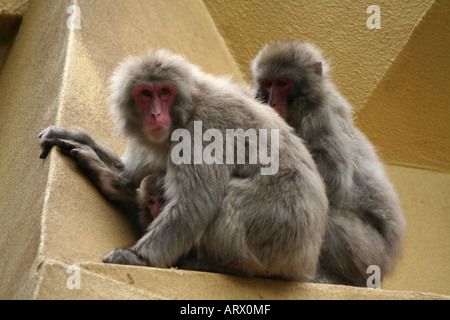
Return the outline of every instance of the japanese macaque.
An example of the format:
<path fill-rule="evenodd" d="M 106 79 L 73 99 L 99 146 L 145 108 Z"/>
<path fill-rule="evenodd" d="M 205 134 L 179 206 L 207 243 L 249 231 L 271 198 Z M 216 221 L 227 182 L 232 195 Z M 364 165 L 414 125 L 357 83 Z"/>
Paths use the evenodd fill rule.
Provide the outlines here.
<path fill-rule="evenodd" d="M 325 187 L 312 158 L 300 139 L 275 111 L 252 98 L 244 89 L 227 78 L 219 78 L 205 73 L 182 57 L 165 50 L 151 51 L 143 57 L 128 57 L 115 71 L 110 84 L 110 101 L 120 132 L 129 139 L 124 156 L 119 158 L 96 143 L 84 133 L 71 131 L 57 127 L 50 127 L 41 134 L 42 158 L 46 156 L 52 146 L 56 144 L 81 165 L 101 191 L 113 200 L 126 202 L 137 195 L 142 206 L 136 218 L 144 224 L 151 222 L 138 242 L 131 249 L 115 249 L 103 258 L 103 262 L 160 267 L 173 267 L 220 272 L 240 275 L 306 281 L 314 276 L 325 231 L 328 209 Z M 147 201 L 146 196 L 158 194 L 163 189 L 163 202 Z M 268 154 L 276 164 L 276 171 L 267 160 Z M 83 158 L 84 148 L 90 153 L 86 162 Z M 150 186 L 143 180 L 146 176 L 150 176 Z M 140 219 L 147 209 L 147 218 Z M 193 146 L 193 151 L 185 146 Z M 111 175 L 115 183 L 111 185 Z"/>
<path fill-rule="evenodd" d="M 150 223 L 160 214 L 163 209 L 165 204 L 164 189 L 163 185 L 164 181 L 164 177 L 165 173 L 161 172 L 157 172 L 150 175 L 144 178 L 141 183 L 139 189 L 137 189 L 137 200 L 140 207 L 140 211 L 138 213 L 138 223 L 141 229 L 142 230 L 146 230 Z"/>
<path fill-rule="evenodd" d="M 318 271 L 315 277 L 315 282 L 365 286 L 368 277 L 367 268 L 371 265 L 378 265 L 382 276 L 392 271 L 401 250 L 405 224 L 397 194 L 389 181 L 372 145 L 360 130 L 355 127 L 352 120 L 352 107 L 336 89 L 327 74 L 328 65 L 323 59 L 321 53 L 310 44 L 303 44 L 296 41 L 276 41 L 263 47 L 251 64 L 254 86 L 257 98 L 277 111 L 304 141 L 312 155 L 326 186 L 330 209 L 325 238 L 320 257 Z"/>

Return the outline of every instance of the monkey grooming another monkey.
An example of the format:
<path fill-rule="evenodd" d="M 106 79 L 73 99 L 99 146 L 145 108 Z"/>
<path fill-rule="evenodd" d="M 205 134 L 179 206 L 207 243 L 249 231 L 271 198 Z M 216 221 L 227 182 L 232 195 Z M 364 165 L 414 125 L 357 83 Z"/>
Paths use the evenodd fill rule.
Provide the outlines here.
<path fill-rule="evenodd" d="M 365 286 L 368 276 L 366 272 L 369 265 L 376 265 L 380 267 L 382 276 L 392 271 L 401 250 L 405 227 L 405 223 L 397 194 L 388 179 L 373 147 L 364 134 L 355 127 L 352 120 L 352 107 L 338 92 L 328 76 L 326 63 L 318 50 L 309 44 L 303 44 L 296 41 L 275 41 L 263 47 L 251 63 L 254 84 L 257 98 L 277 111 L 305 142 L 313 157 L 326 186 L 330 209 L 325 238 L 320 257 L 318 271 L 315 277 L 316 282 Z"/>
<path fill-rule="evenodd" d="M 75 159 L 104 194 L 123 204 L 138 194 L 140 204 L 147 203 L 153 220 L 140 240 L 131 249 L 115 249 L 103 258 L 103 262 L 160 267 L 173 267 L 220 272 L 240 275 L 306 281 L 314 276 L 325 231 L 328 209 L 328 203 L 324 185 L 311 156 L 301 141 L 292 130 L 271 108 L 256 101 L 238 85 L 225 78 L 219 78 L 203 73 L 199 67 L 166 50 L 151 51 L 143 57 L 129 57 L 115 71 L 110 86 L 112 110 L 117 119 L 120 133 L 129 139 L 124 157 L 119 158 L 99 145 L 88 134 L 51 126 L 39 134 L 43 158 L 55 144 L 67 155 Z M 264 141 L 271 157 L 277 161 L 277 172 L 267 173 L 267 162 L 263 161 Z M 162 185 L 164 203 L 146 202 L 145 197 L 160 189 L 159 180 Z M 259 143 L 259 158 L 252 157 L 254 137 Z M 205 159 L 214 143 L 214 161 Z M 197 159 L 199 142 L 204 157 L 203 162 Z M 194 146 L 194 151 L 179 148 L 180 144 Z M 250 160 L 243 162 L 239 160 L 242 153 Z M 276 138 L 265 140 L 264 132 Z M 234 135 L 230 141 L 228 137 L 231 130 Z M 252 136 L 252 132 L 259 132 L 259 136 Z M 150 187 L 145 179 L 149 175 Z M 201 132 L 195 132 L 200 124 Z"/>

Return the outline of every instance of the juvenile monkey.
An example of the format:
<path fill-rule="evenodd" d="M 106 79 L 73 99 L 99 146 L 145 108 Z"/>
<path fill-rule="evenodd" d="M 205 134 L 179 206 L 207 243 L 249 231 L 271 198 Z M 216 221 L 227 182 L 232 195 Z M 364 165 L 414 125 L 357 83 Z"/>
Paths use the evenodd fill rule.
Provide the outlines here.
<path fill-rule="evenodd" d="M 164 182 L 164 172 L 158 172 L 150 175 L 144 178 L 141 183 L 139 188 L 137 190 L 137 200 L 140 210 L 138 213 L 138 223 L 141 230 L 145 231 L 153 220 L 161 213 L 164 207 L 166 201 L 165 201 L 163 184 Z"/>
<path fill-rule="evenodd" d="M 373 147 L 364 134 L 355 127 L 352 120 L 352 107 L 336 89 L 327 74 L 327 65 L 319 51 L 310 44 L 303 44 L 296 41 L 275 41 L 263 47 L 251 63 L 254 86 L 257 98 L 277 111 L 305 142 L 313 157 L 326 186 L 330 210 L 325 239 L 321 252 L 318 271 L 314 281 L 327 283 L 365 286 L 367 277 L 366 270 L 369 265 L 380 266 L 382 275 L 386 275 L 393 270 L 401 249 L 405 226 L 405 222 L 396 192 L 389 181 Z"/>
<path fill-rule="evenodd" d="M 153 192 L 147 190 L 145 177 L 160 171 L 165 203 L 140 239 L 131 249 L 114 249 L 102 260 L 107 263 L 128 264 L 161 267 L 179 266 L 191 269 L 221 272 L 247 276 L 272 277 L 291 280 L 309 280 L 314 276 L 324 235 L 328 209 L 325 188 L 312 158 L 301 141 L 292 130 L 271 108 L 256 101 L 238 85 L 225 78 L 219 78 L 206 74 L 182 57 L 165 50 L 151 51 L 143 57 L 129 57 L 115 71 L 110 86 L 112 110 L 118 121 L 119 131 L 129 140 L 124 157 L 120 158 L 106 151 L 85 134 L 56 127 L 47 128 L 40 136 L 44 157 L 55 143 L 77 161 L 99 186 L 106 177 L 116 174 L 117 185 L 113 191 L 99 187 L 101 191 L 113 196 L 141 185 L 139 199 Z M 239 151 L 250 157 L 253 151 L 249 136 L 252 130 L 259 132 L 260 149 L 265 133 L 279 138 L 267 142 L 266 146 L 278 162 L 277 172 L 263 175 L 268 166 L 260 160 L 254 163 L 234 161 Z M 215 162 L 196 162 L 196 152 L 177 152 L 180 141 L 173 137 L 182 131 L 183 143 L 197 145 L 198 137 L 195 130 L 200 122 L 203 136 L 215 132 Z M 235 135 L 232 142 L 218 137 L 227 137 L 228 130 L 234 131 Z M 174 161 L 174 154 L 183 153 L 183 161 Z M 200 142 L 203 151 L 210 146 L 204 138 Z M 246 142 L 239 146 L 234 140 Z M 93 162 L 94 154 L 100 159 Z"/>

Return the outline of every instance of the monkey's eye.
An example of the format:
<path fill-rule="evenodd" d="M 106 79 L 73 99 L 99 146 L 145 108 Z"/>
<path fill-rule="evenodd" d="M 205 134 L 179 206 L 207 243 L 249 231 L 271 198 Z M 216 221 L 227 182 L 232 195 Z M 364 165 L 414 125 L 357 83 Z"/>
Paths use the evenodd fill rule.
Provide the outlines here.
<path fill-rule="evenodd" d="M 263 80 L 265 81 L 261 81 L 263 82 L 261 83 L 263 87 L 268 88 L 270 88 L 272 84 L 270 80 Z"/>
<path fill-rule="evenodd" d="M 150 206 L 155 204 L 156 202 L 156 198 L 152 196 L 150 196 L 146 199 L 147 205 L 149 205 Z"/>
<path fill-rule="evenodd" d="M 160 91 L 160 95 L 170 95 L 171 92 L 170 91 L 168 88 L 162 88 Z"/>
<path fill-rule="evenodd" d="M 141 94 L 146 97 L 151 97 L 152 94 L 151 94 L 150 90 L 146 89 L 144 90 L 142 90 Z"/>
<path fill-rule="evenodd" d="M 278 80 L 277 83 L 278 86 L 283 87 L 287 85 L 287 81 L 283 80 Z"/>

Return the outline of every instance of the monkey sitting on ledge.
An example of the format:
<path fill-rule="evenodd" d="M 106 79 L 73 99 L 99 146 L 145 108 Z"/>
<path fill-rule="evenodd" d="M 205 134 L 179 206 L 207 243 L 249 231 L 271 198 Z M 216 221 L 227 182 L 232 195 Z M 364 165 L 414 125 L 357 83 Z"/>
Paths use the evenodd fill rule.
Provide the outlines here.
<path fill-rule="evenodd" d="M 318 50 L 309 44 L 303 44 L 296 41 L 275 41 L 263 47 L 252 62 L 253 80 L 257 98 L 278 112 L 305 142 L 315 161 L 326 186 L 330 209 L 325 238 L 321 253 L 318 272 L 315 277 L 315 282 L 366 286 L 367 268 L 372 265 L 380 266 L 382 275 L 386 275 L 393 270 L 401 249 L 404 233 L 405 223 L 397 194 L 386 175 L 373 147 L 363 133 L 354 126 L 351 116 L 352 108 L 336 89 L 327 74 L 327 64 Z"/>
<path fill-rule="evenodd" d="M 158 267 L 173 267 L 220 272 L 246 276 L 267 277 L 290 280 L 309 281 L 314 276 L 325 231 L 328 211 L 328 203 L 324 185 L 311 156 L 300 139 L 275 111 L 252 98 L 238 85 L 227 79 L 206 74 L 182 57 L 165 50 L 151 51 L 143 57 L 129 57 L 115 71 L 110 84 L 110 99 L 113 113 L 117 118 L 119 131 L 129 139 L 124 156 L 120 158 L 112 151 L 96 143 L 90 135 L 82 131 L 72 131 L 58 127 L 49 127 L 40 134 L 41 158 L 45 158 L 52 147 L 57 144 L 62 152 L 75 160 L 107 198 L 123 207 L 130 205 L 129 215 L 139 223 L 141 208 L 137 206 L 136 191 L 144 178 L 157 172 L 163 172 L 164 205 L 156 209 L 156 216 L 137 243 L 131 249 L 115 249 L 103 258 L 103 262 Z M 204 132 L 226 135 L 227 130 L 233 129 L 243 148 L 231 147 L 223 138 L 220 153 L 218 140 L 214 141 L 216 151 L 213 163 L 197 162 L 192 151 L 193 161 L 173 163 L 173 151 L 178 142 L 171 139 L 178 129 L 190 132 L 191 146 L 197 142 L 193 127 L 200 121 Z M 264 142 L 271 151 L 276 146 L 278 166 L 275 174 L 263 174 L 266 163 L 248 163 L 224 161 L 227 152 L 234 152 L 232 159 L 241 155 L 251 158 L 255 151 L 250 142 L 251 130 L 277 132 L 277 139 Z M 205 154 L 209 146 L 203 138 L 201 142 Z M 260 134 L 257 141 L 264 141 L 264 135 Z"/>

